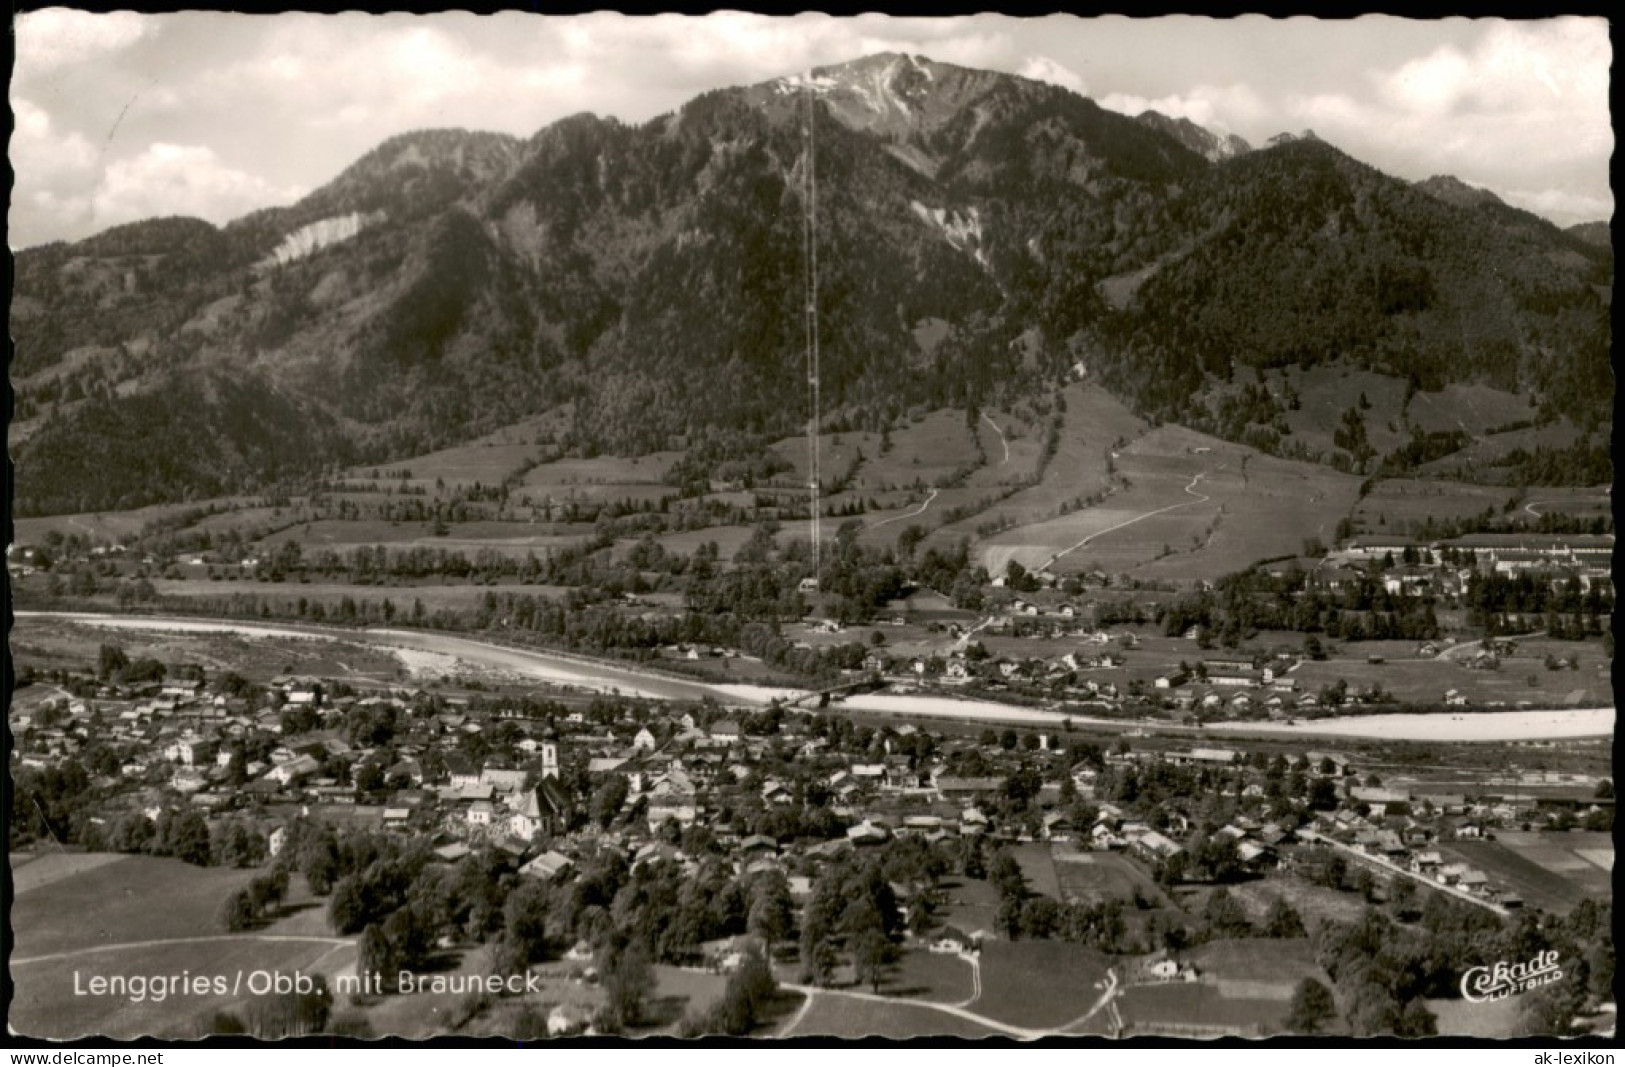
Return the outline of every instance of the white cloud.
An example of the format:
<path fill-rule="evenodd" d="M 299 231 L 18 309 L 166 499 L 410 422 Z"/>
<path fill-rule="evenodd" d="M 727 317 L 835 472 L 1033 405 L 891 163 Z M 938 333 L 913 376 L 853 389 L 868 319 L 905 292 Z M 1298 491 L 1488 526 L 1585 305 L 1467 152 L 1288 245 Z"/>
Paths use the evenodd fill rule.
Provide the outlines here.
<path fill-rule="evenodd" d="M 296 188 L 279 188 L 254 175 L 226 165 L 208 147 L 154 143 L 138 155 L 110 163 L 91 201 L 97 225 L 103 227 L 150 217 L 177 214 L 192 215 L 219 224 L 270 204 L 291 202 L 303 192 Z"/>
<path fill-rule="evenodd" d="M 417 127 L 458 126 L 529 136 L 550 122 L 582 110 L 637 123 L 718 86 L 749 84 L 882 51 L 905 52 L 974 68 L 1008 71 L 1085 92 L 1085 73 L 1103 106 L 1132 115 L 1150 108 L 1259 143 L 1275 133 L 1311 127 L 1341 149 L 1403 178 L 1449 173 L 1496 190 L 1524 189 L 1554 205 L 1564 189 L 1575 203 L 1611 203 L 1603 167 L 1614 141 L 1607 105 L 1611 53 L 1604 21 L 1597 19 L 1462 22 L 1458 33 L 1429 37 L 1428 50 L 1404 51 L 1406 24 L 1393 20 L 1393 45 L 1361 53 L 1398 58 L 1363 70 L 1356 59 L 1326 78 L 1308 76 L 1295 54 L 1266 69 L 1247 57 L 1258 41 L 1242 32 L 1234 63 L 1216 38 L 1186 39 L 1171 25 L 1169 62 L 1136 64 L 1131 54 L 1093 54 L 1086 45 L 1097 28 L 1064 18 L 1042 24 L 989 18 L 831 17 L 812 13 L 787 18 L 730 12 L 704 17 L 630 17 L 610 12 L 564 17 L 442 15 L 422 17 L 288 14 L 264 21 L 235 17 L 96 15 L 48 8 L 16 19 L 22 95 L 12 153 L 18 173 L 12 216 L 48 236 L 83 236 L 81 223 L 54 230 L 42 213 L 86 219 L 146 202 L 160 213 L 215 214 L 260 192 L 274 200 L 296 185 L 320 185 L 386 137 Z M 191 186 L 159 145 L 212 150 Z M 161 58 L 186 61 L 155 65 L 159 44 L 185 50 Z M 158 189 L 203 201 L 158 203 Z M 104 148 L 100 141 L 116 124 L 119 140 Z"/>
<path fill-rule="evenodd" d="M 1445 45 L 1426 56 L 1409 62 L 1381 79 L 1380 88 L 1384 96 L 1397 107 L 1409 111 L 1433 114 L 1448 112 L 1473 85 L 1474 73 L 1471 62 L 1454 45 Z"/>
<path fill-rule="evenodd" d="M 1098 99 L 1102 107 L 1133 116 L 1151 109 L 1174 118 L 1185 118 L 1214 132 L 1224 134 L 1257 127 L 1271 109 L 1258 94 L 1248 86 L 1239 83 L 1222 86 L 1198 85 L 1184 92 L 1153 98 L 1129 93 L 1113 92 Z"/>
<path fill-rule="evenodd" d="M 1582 222 L 1607 221 L 1612 218 L 1614 205 L 1611 198 L 1593 196 L 1567 189 L 1549 188 L 1545 189 L 1508 189 L 1495 191 L 1507 202 L 1548 219 L 1563 227 Z"/>
<path fill-rule="evenodd" d="M 1087 88 L 1083 80 L 1069 68 L 1046 56 L 1032 56 L 1023 64 L 1018 72 L 1023 77 L 1056 85 L 1081 95 L 1087 95 Z"/>
<path fill-rule="evenodd" d="M 99 14 L 61 8 L 49 8 L 17 15 L 15 23 L 18 80 L 45 74 L 63 67 L 84 62 L 130 46 L 146 34 L 151 24 L 147 18 L 134 12 L 124 11 Z"/>
<path fill-rule="evenodd" d="M 16 123 L 8 151 L 16 179 L 9 216 L 10 240 L 13 247 L 24 247 L 61 236 L 63 231 L 86 225 L 90 219 L 90 196 L 97 182 L 98 152 L 81 134 L 56 130 L 49 115 L 26 98 L 14 96 L 11 101 Z"/>

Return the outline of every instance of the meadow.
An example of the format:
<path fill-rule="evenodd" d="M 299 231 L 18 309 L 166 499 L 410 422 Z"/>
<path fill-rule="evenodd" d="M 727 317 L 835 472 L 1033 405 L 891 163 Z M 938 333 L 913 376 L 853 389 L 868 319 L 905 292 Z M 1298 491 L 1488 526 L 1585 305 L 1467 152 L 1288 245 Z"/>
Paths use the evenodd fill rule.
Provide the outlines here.
<path fill-rule="evenodd" d="M 1150 578 L 1185 580 L 1237 570 L 1259 559 L 1300 554 L 1310 539 L 1333 544 L 1337 521 L 1355 501 L 1359 480 L 1325 468 L 1276 458 L 1172 425 L 1148 432 L 1121 448 L 1112 462 L 1121 479 L 1116 490 L 1101 503 L 997 533 L 981 543 L 982 562 L 996 575 L 1013 559 L 1030 570 L 1048 566 L 1058 574 L 1098 570 Z"/>
<path fill-rule="evenodd" d="M 1104 991 L 1111 958 L 1084 946 L 1056 941 L 989 941 L 984 941 L 980 955 L 982 995 L 969 1006 L 972 1011 L 1003 1023 L 1025 1028 L 1063 1028 L 1088 1013 Z"/>
<path fill-rule="evenodd" d="M 10 919 L 17 936 L 10 961 L 15 988 L 10 1021 L 19 1032 L 38 1037 L 69 1038 L 91 1034 L 127 1039 L 145 1035 L 185 1039 L 201 1035 L 215 1011 L 242 1012 L 254 998 L 249 988 L 255 972 L 322 974 L 328 978 L 354 966 L 354 946 L 322 929 L 311 931 L 310 902 L 291 895 L 286 916 L 262 929 L 226 935 L 217 918 L 224 899 L 259 871 L 200 867 L 150 856 L 64 855 L 39 857 L 22 866 Z M 211 978 L 206 995 L 162 995 L 129 989 L 122 995 L 86 995 L 91 980 L 186 974 Z M 211 979 L 220 975 L 230 988 L 217 992 Z"/>
<path fill-rule="evenodd" d="M 1166 898 L 1153 879 L 1130 858 L 1119 853 L 1078 851 L 1056 844 L 1053 856 L 1061 897 L 1064 901 L 1094 905 L 1113 898 L 1132 904 L 1137 894 L 1148 901 L 1162 904 Z"/>
<path fill-rule="evenodd" d="M 1448 858 L 1464 862 L 1484 872 L 1495 885 L 1507 887 L 1522 897 L 1526 905 L 1564 916 L 1586 898 L 1608 900 L 1612 897 L 1611 870 L 1612 842 L 1607 834 L 1572 835 L 1566 834 L 1504 832 L 1493 841 L 1459 840 L 1440 846 L 1440 852 Z M 1606 866 L 1578 853 L 1576 849 L 1596 853 L 1596 860 L 1607 858 Z"/>
<path fill-rule="evenodd" d="M 1216 986 L 1203 982 L 1192 983 L 1176 982 L 1163 985 L 1139 985 L 1128 988 L 1115 1000 L 1114 1005 L 1124 1025 L 1123 1036 L 1130 1037 L 1143 1033 L 1162 1033 L 1184 1037 L 1218 1037 L 1228 1033 L 1257 1037 L 1280 1027 L 1287 1010 L 1286 1002 L 1274 999 L 1226 997 Z M 1209 1029 L 1214 1033 L 1202 1034 L 1197 1031 Z"/>
<path fill-rule="evenodd" d="M 810 1007 L 781 1032 L 778 1037 L 830 1037 L 848 1039 L 871 1037 L 904 1040 L 935 1037 L 980 1038 L 1001 1035 L 1001 1031 L 962 1017 L 920 1004 L 871 1000 L 826 993 L 815 994 Z"/>

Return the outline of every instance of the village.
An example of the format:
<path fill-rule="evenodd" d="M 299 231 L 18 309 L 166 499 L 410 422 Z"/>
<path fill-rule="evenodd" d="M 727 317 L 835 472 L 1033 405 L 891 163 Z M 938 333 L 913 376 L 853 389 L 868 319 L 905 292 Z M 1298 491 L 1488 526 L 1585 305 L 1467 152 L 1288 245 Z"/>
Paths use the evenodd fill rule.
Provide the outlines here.
<path fill-rule="evenodd" d="M 447 695 L 417 687 L 363 691 L 315 678 L 275 677 L 262 687 L 193 670 L 178 677 L 133 684 L 101 684 L 90 674 L 65 680 L 78 693 L 41 700 L 12 718 L 15 766 L 42 770 L 93 749 L 101 802 L 89 820 L 112 840 L 116 824 L 138 817 L 155 825 L 173 807 L 202 812 L 212 827 L 245 822 L 272 858 L 282 846 L 281 821 L 295 814 L 357 827 L 432 838 L 440 858 L 452 862 L 486 845 L 507 852 L 526 875 L 553 879 L 568 870 L 578 849 L 612 843 L 634 857 L 681 857 L 684 835 L 699 826 L 743 868 L 758 863 L 814 864 L 837 848 L 867 848 L 901 835 L 931 842 L 974 836 L 995 843 L 1049 842 L 1072 849 L 1120 851 L 1164 877 L 1220 798 L 1232 818 L 1206 832 L 1232 845 L 1239 868 L 1254 876 L 1334 849 L 1388 880 L 1405 877 L 1504 912 L 1524 904 L 1516 891 L 1463 862 L 1447 862 L 1437 846 L 1522 829 L 1608 829 L 1612 820 L 1611 783 L 1593 775 L 1503 768 L 1474 790 L 1386 786 L 1358 759 L 1336 751 L 1266 752 L 1184 745 L 1136 731 L 1079 750 L 1054 732 L 984 730 L 980 737 L 946 736 L 908 724 L 838 731 L 814 713 L 665 707 L 610 701 L 540 719 L 470 694 Z M 1195 771 L 1213 791 L 1138 805 L 1121 780 L 1164 768 Z M 1010 781 L 1039 769 L 1030 804 L 1012 807 Z M 1221 659 L 1200 664 L 1216 686 L 1243 668 Z M 815 809 L 820 817 L 812 834 L 802 813 Z M 806 875 L 791 878 L 792 891 L 811 885 Z"/>

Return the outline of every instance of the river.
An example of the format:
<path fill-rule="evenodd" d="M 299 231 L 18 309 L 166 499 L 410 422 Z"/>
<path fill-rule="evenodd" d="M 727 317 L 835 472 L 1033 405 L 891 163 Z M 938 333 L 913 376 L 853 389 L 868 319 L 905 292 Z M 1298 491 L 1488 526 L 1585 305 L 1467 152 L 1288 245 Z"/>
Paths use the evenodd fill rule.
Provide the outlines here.
<path fill-rule="evenodd" d="M 1612 737 L 1615 714 L 1613 707 L 1526 711 L 1355 716 L 1285 723 L 1261 722 L 1217 722 L 1198 730 L 1176 726 L 1072 715 L 1063 712 L 923 694 L 863 693 L 844 698 L 836 707 L 873 714 L 946 719 L 1059 729 L 1064 719 L 1076 726 L 1142 727 L 1216 737 L 1249 735 L 1370 738 L 1423 741 L 1520 741 Z M 688 701 L 710 698 L 731 706 L 764 707 L 779 699 L 794 699 L 806 691 L 744 684 L 711 683 L 672 678 L 582 656 L 510 647 L 452 635 L 393 629 L 344 629 L 263 624 L 191 618 L 17 611 L 19 626 L 34 618 L 113 628 L 164 632 L 229 633 L 241 636 L 363 642 L 382 648 L 426 652 L 536 680 L 599 692 Z"/>

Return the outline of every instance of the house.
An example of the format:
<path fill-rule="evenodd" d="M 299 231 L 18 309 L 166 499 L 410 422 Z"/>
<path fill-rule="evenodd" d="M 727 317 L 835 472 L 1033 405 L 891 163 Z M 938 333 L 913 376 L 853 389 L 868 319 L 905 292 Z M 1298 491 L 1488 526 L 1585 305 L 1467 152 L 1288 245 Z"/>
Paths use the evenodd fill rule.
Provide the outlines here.
<path fill-rule="evenodd" d="M 479 778 L 481 784 L 490 785 L 497 794 L 508 794 L 519 792 L 523 787 L 526 776 L 526 771 L 486 766 L 482 771 Z"/>
<path fill-rule="evenodd" d="M 551 880 L 574 865 L 572 860 L 558 852 L 550 850 L 540 854 L 518 869 L 521 875 L 545 880 Z"/>
<path fill-rule="evenodd" d="M 776 855 L 778 850 L 777 843 L 773 838 L 760 834 L 745 837 L 739 844 L 738 849 L 741 854 L 770 855 Z"/>
<path fill-rule="evenodd" d="M 657 741 L 654 735 L 647 727 L 642 727 L 633 738 L 632 746 L 635 751 L 651 752 L 657 748 Z"/>
<path fill-rule="evenodd" d="M 474 765 L 473 761 L 460 753 L 452 752 L 443 756 L 443 762 L 448 778 L 449 784 L 455 789 L 461 790 L 481 785 L 483 771 Z"/>
<path fill-rule="evenodd" d="M 301 780 L 314 774 L 321 768 L 315 759 L 307 755 L 298 757 L 275 766 L 265 775 L 266 779 L 275 781 L 284 786 L 290 786 Z"/>
<path fill-rule="evenodd" d="M 489 826 L 492 821 L 495 809 L 493 804 L 488 800 L 479 800 L 472 803 L 466 813 L 466 822 L 473 826 Z"/>
<path fill-rule="evenodd" d="M 712 740 L 731 744 L 739 741 L 742 735 L 741 729 L 738 723 L 732 720 L 723 719 L 713 723 L 708 732 L 709 736 Z"/>
<path fill-rule="evenodd" d="M 952 926 L 947 926 L 927 944 L 928 951 L 937 954 L 950 954 L 973 955 L 979 952 L 979 943 L 969 935 Z"/>
<path fill-rule="evenodd" d="M 514 836 L 527 841 L 539 834 L 550 835 L 560 828 L 568 806 L 568 800 L 556 779 L 543 778 L 535 788 L 523 794 L 508 819 L 508 832 Z"/>
<path fill-rule="evenodd" d="M 1155 830 L 1148 830 L 1132 840 L 1132 846 L 1152 860 L 1165 860 L 1184 851 L 1180 845 Z"/>
<path fill-rule="evenodd" d="M 846 833 L 849 841 L 854 845 L 860 847 L 874 846 L 882 844 L 889 838 L 890 834 L 885 828 L 866 819 L 860 823 L 847 829 Z"/>
<path fill-rule="evenodd" d="M 173 742 L 165 748 L 163 753 L 166 760 L 191 766 L 196 762 L 202 761 L 207 744 L 199 738 L 193 737 L 182 737 Z M 227 758 L 229 764 L 229 752 Z"/>

